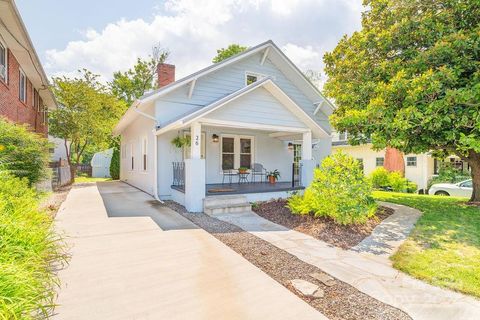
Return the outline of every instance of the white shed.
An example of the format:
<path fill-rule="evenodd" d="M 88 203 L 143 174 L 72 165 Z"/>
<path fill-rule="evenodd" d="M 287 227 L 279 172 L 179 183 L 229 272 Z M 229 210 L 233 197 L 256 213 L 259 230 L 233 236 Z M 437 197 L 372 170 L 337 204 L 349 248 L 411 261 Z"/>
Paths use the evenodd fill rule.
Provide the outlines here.
<path fill-rule="evenodd" d="M 99 177 L 97 178 L 104 177 L 110 177 L 110 165 L 113 153 L 113 148 L 105 150 L 95 153 L 91 160 L 92 172 L 92 177 Z"/>

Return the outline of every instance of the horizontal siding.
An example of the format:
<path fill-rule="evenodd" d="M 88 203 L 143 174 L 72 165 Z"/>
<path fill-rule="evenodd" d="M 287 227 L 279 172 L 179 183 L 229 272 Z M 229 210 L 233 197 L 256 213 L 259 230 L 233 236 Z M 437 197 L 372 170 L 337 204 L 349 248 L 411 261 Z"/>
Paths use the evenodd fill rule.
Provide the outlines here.
<path fill-rule="evenodd" d="M 200 106 L 205 106 L 240 89 L 245 86 L 245 72 L 249 71 L 262 74 L 273 77 L 273 81 L 294 101 L 308 114 L 313 118 L 324 128 L 330 131 L 330 127 L 328 123 L 328 117 L 321 112 L 316 116 L 312 115 L 315 109 L 314 102 L 309 99 L 267 58 L 262 66 L 260 62 L 262 55 L 263 54 L 259 53 L 251 57 L 228 66 L 202 77 L 197 80 L 191 99 L 188 99 L 189 85 L 184 86 L 158 99 L 156 103 L 156 112 L 160 125 L 168 123 L 168 119 L 172 117 L 177 117 Z M 178 105 L 184 105 L 181 109 Z"/>
<path fill-rule="evenodd" d="M 276 125 L 294 127 L 306 127 L 303 123 L 277 100 L 264 88 L 259 88 L 211 113 L 206 117 L 216 119 L 261 124 Z"/>

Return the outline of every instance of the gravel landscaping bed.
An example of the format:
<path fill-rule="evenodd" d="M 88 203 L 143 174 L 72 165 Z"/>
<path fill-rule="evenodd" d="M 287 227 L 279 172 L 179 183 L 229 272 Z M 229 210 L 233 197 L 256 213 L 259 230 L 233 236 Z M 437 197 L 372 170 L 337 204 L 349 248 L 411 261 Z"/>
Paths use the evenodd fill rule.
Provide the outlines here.
<path fill-rule="evenodd" d="M 252 210 L 260 216 L 275 223 L 286 227 L 309 235 L 315 238 L 344 249 L 349 249 L 360 243 L 365 237 L 369 236 L 375 227 L 383 220 L 395 212 L 394 210 L 386 207 L 379 207 L 376 217 L 369 219 L 366 223 L 361 225 L 343 226 L 336 224 L 332 219 L 323 217 L 315 218 L 311 215 L 296 215 L 291 213 L 290 209 L 286 207 L 287 201 L 282 199 L 262 202 L 252 206 Z"/>
<path fill-rule="evenodd" d="M 330 319 L 411 319 L 407 314 L 391 306 L 381 302 L 359 291 L 353 287 L 337 279 L 332 280 L 326 284 L 316 278 L 329 277 L 318 268 L 302 261 L 296 257 L 245 231 L 234 225 L 219 220 L 202 213 L 191 214 L 186 211 L 184 207 L 173 201 L 166 201 L 165 204 L 217 238 L 278 282 L 283 285 Z M 291 280 L 305 280 L 317 286 L 324 297 L 305 296 L 299 293 L 292 284 Z M 310 276 L 316 273 L 315 277 Z"/>

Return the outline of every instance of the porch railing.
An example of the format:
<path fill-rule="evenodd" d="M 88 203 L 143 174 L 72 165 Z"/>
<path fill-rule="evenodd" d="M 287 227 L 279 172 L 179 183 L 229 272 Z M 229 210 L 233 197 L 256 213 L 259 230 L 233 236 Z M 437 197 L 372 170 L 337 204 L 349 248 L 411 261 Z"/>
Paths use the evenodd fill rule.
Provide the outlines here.
<path fill-rule="evenodd" d="M 185 182 L 185 166 L 184 162 L 172 162 L 173 174 L 173 180 L 172 185 L 176 187 L 183 188 L 184 188 Z"/>
<path fill-rule="evenodd" d="M 302 164 L 300 163 L 292 163 L 292 175 L 291 186 L 293 187 L 297 187 L 301 186 L 301 180 Z"/>

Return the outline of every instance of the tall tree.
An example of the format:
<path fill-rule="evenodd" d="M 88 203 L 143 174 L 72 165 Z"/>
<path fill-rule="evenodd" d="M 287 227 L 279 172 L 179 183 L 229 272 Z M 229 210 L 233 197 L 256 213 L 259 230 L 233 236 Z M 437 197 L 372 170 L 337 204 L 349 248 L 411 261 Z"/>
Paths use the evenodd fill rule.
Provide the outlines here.
<path fill-rule="evenodd" d="M 344 36 L 333 51 L 324 56 L 328 78 L 324 88 L 328 96 L 334 98 L 338 108 L 330 120 L 339 131 L 348 130 L 353 144 L 364 143 L 370 138 L 375 148 L 393 147 L 407 153 L 433 152 L 434 156 L 457 155 L 470 165 L 474 188 L 471 201 L 480 201 L 480 1 L 474 0 L 364 0 L 365 10 L 362 19 L 362 29 L 349 37 Z"/>
<path fill-rule="evenodd" d="M 97 76 L 84 69 L 79 77 L 72 78 L 62 77 L 53 78 L 53 90 L 60 106 L 55 110 L 50 113 L 49 119 L 50 133 L 54 136 L 63 139 L 67 154 L 67 159 L 72 170 L 72 179 L 74 179 L 76 171 L 76 167 L 80 162 L 82 155 L 88 146 L 95 145 L 100 149 L 107 146 L 110 140 L 112 129 L 126 108 L 125 103 L 117 98 L 109 92 L 108 88 L 100 83 Z"/>
<path fill-rule="evenodd" d="M 237 44 L 231 44 L 226 48 L 222 48 L 217 50 L 217 54 L 212 60 L 213 63 L 217 63 L 226 59 L 232 56 L 242 52 L 246 50 L 247 48 L 248 47 Z"/>
<path fill-rule="evenodd" d="M 147 91 L 154 89 L 156 86 L 157 65 L 166 61 L 169 55 L 169 51 L 163 48 L 159 45 L 153 47 L 152 54 L 147 59 L 137 58 L 137 61 L 134 67 L 124 72 L 118 71 L 113 73 L 113 79 L 109 84 L 112 93 L 120 99 L 124 100 L 128 105 L 132 104 L 134 100 L 139 98 Z"/>

